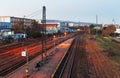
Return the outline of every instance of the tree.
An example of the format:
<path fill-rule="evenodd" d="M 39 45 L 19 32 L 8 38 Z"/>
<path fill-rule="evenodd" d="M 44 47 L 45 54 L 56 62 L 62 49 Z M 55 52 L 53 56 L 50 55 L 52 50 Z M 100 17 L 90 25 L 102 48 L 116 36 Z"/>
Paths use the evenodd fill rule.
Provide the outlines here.
<path fill-rule="evenodd" d="M 108 25 L 108 27 L 104 28 L 102 32 L 103 35 L 105 36 L 109 36 L 110 34 L 115 32 L 116 31 L 116 27 L 113 25 Z"/>
<path fill-rule="evenodd" d="M 38 23 L 38 21 L 34 21 L 33 23 L 32 21 L 32 27 L 30 28 L 29 26 L 27 29 L 27 33 L 28 37 L 33 37 L 34 38 L 41 37 L 41 24 Z"/>
<path fill-rule="evenodd" d="M 94 29 L 95 25 L 91 24 L 89 27 L 89 31 L 91 35 L 95 35 L 96 34 L 96 30 Z"/>
<path fill-rule="evenodd" d="M 24 33 L 25 29 L 24 26 L 24 22 L 23 21 L 19 21 L 13 25 L 12 28 L 13 29 L 15 33 Z"/>

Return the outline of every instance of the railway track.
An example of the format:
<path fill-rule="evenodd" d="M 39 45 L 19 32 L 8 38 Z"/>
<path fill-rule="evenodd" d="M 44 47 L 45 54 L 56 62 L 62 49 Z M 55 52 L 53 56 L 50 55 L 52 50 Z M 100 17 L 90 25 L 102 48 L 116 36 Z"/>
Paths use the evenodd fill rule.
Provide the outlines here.
<path fill-rule="evenodd" d="M 93 70 L 91 70 L 91 66 L 89 61 L 88 59 L 88 55 L 85 49 L 86 47 L 86 42 L 84 36 L 85 38 L 85 33 L 83 32 L 81 32 L 74 40 L 71 46 L 68 51 L 65 55 L 63 59 L 61 59 L 62 61 L 61 60 L 57 67 L 54 73 L 53 74 L 52 78 L 96 78 L 95 75 L 96 77 L 95 73 L 94 75 L 92 74 Z"/>
<path fill-rule="evenodd" d="M 78 66 L 75 66 L 78 68 L 75 68 L 79 70 L 76 72 L 78 74 L 76 74 L 71 77 L 82 78 L 90 78 L 90 71 L 89 73 L 90 69 L 90 65 L 88 59 L 88 55 L 85 48 L 86 46 L 85 33 L 82 38 L 81 36 L 80 39 L 80 48 L 78 54 L 78 59 L 77 57 L 78 61 Z M 75 72 L 75 70 L 73 71 Z M 78 76 L 77 77 L 77 75 L 78 75 Z"/>
<path fill-rule="evenodd" d="M 95 46 L 94 48 L 90 47 L 90 45 L 88 45 L 88 50 L 92 52 L 89 52 L 90 56 L 89 62 L 90 61 L 91 61 L 94 72 L 93 73 L 95 77 L 89 77 L 92 78 L 120 78 L 120 73 L 119 75 L 120 71 L 119 73 L 118 68 L 117 70 L 114 64 L 112 60 L 111 62 L 111 59 L 107 58 L 109 57 L 105 55 L 107 54 L 103 54 L 105 53 L 101 51 L 103 50 L 100 48 L 99 47 L 96 43 L 91 40 L 88 39 L 87 42 L 89 44 L 93 43 L 91 44 Z"/>
<path fill-rule="evenodd" d="M 61 62 L 60 62 L 59 66 L 56 71 L 53 77 L 54 78 L 62 78 L 64 74 L 65 70 L 70 59 L 70 56 L 72 55 L 72 49 L 74 48 L 71 48 L 75 46 L 72 44 L 76 41 L 74 39 L 68 51 L 65 55 Z M 74 56 L 71 57 L 72 59 Z M 71 67 L 72 69 L 72 64 Z M 69 71 L 68 73 L 70 73 Z"/>
<path fill-rule="evenodd" d="M 4 52 L 7 53 L 2 55 L 2 52 L 0 55 L 0 76 L 4 77 L 4 76 L 13 71 L 22 65 L 26 63 L 26 57 L 22 57 L 21 59 L 21 53 L 22 49 L 21 48 L 23 47 L 19 48 L 17 49 L 19 50 L 8 51 L 10 52 Z M 30 46 L 29 44 L 28 53 L 29 57 L 29 61 L 36 57 L 37 56 L 41 54 L 41 46 L 39 43 L 38 45 Z M 47 45 L 47 50 L 53 47 L 54 45 L 52 41 L 51 41 L 47 43 L 48 47 Z M 66 39 L 62 39 L 62 40 L 57 41 L 56 45 L 64 41 Z M 70 36 L 69 38 L 73 37 L 74 36 Z"/>

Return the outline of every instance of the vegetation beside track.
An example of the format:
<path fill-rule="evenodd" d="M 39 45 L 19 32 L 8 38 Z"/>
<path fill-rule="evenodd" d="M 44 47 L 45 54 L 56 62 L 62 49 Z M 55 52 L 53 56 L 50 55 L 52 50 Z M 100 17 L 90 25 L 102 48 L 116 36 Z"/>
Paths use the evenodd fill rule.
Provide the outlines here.
<path fill-rule="evenodd" d="M 116 42 L 112 40 L 108 37 L 105 37 L 100 35 L 95 38 L 97 39 L 95 39 L 98 44 L 102 47 L 104 52 L 112 59 L 118 63 L 120 66 L 120 43 Z"/>

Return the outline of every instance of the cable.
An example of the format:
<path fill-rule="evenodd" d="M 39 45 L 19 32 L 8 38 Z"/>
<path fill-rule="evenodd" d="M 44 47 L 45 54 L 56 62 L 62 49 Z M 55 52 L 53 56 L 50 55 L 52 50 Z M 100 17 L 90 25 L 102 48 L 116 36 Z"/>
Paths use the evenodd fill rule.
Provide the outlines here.
<path fill-rule="evenodd" d="M 24 16 L 31 18 L 32 17 L 34 17 L 40 15 L 41 9 L 38 10 L 30 14 Z"/>

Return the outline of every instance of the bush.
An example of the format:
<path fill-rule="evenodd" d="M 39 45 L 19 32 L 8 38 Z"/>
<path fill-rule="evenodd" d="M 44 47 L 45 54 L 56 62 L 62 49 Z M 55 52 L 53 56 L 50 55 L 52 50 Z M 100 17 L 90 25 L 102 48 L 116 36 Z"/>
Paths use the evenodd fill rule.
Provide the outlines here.
<path fill-rule="evenodd" d="M 108 53 L 109 56 L 115 56 L 116 55 L 112 48 L 109 48 Z"/>

